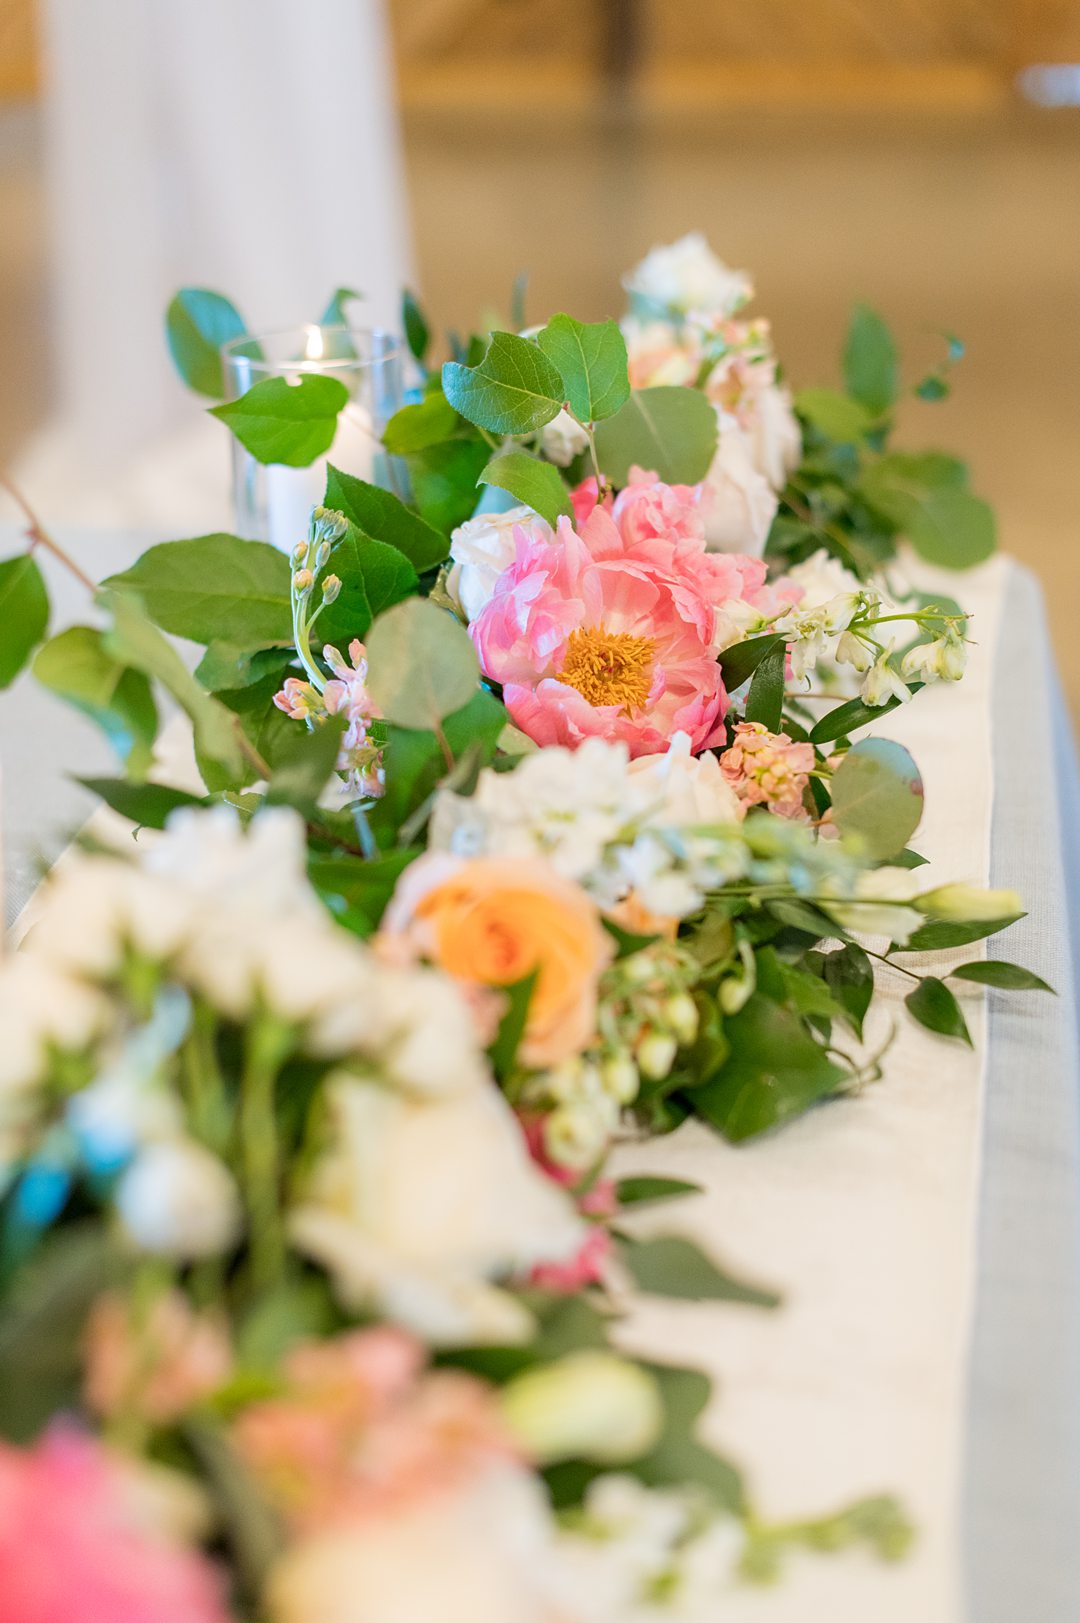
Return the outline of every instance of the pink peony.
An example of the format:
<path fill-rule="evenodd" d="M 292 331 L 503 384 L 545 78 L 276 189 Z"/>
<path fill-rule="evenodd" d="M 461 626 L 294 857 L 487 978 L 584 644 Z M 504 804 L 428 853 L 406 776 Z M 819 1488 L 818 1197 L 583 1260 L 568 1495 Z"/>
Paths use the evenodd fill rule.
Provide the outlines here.
<path fill-rule="evenodd" d="M 695 753 L 723 740 L 727 698 L 713 650 L 718 582 L 681 491 L 638 493 L 624 504 L 625 531 L 604 508 L 595 508 L 578 533 L 562 518 L 554 542 L 536 541 L 519 534 L 513 563 L 502 573 L 491 601 L 470 628 L 484 673 L 504 685 L 504 697 L 513 722 L 539 744 L 576 745 L 593 735 L 626 742 L 632 756 L 664 751 L 677 731 L 688 732 Z"/>
<path fill-rule="evenodd" d="M 199 1555 L 148 1531 L 139 1523 L 124 1489 L 121 1471 L 97 1443 L 73 1429 L 54 1427 L 30 1450 L 22 1451 L 0 1443 L 0 1623 L 147 1623 L 229 1623 L 222 1586 L 213 1568 Z"/>
<path fill-rule="evenodd" d="M 721 769 L 738 796 L 747 806 L 761 805 L 781 816 L 795 820 L 807 820 L 803 797 L 815 762 L 814 746 L 810 743 L 793 741 L 786 733 L 770 733 L 761 723 L 740 723 L 735 728 L 731 747 L 721 756 Z"/>

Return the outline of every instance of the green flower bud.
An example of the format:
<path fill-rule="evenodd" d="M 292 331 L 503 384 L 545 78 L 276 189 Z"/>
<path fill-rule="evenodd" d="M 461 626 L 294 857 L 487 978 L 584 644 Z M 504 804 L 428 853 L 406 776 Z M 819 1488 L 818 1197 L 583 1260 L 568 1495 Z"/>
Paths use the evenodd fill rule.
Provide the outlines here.
<path fill-rule="evenodd" d="M 606 1351 L 582 1351 L 525 1372 L 503 1388 L 500 1401 L 504 1419 L 530 1459 L 542 1465 L 565 1459 L 585 1459 L 607 1466 L 636 1460 L 648 1452 L 659 1436 L 663 1425 L 663 1408 L 657 1383 L 644 1369 Z"/>

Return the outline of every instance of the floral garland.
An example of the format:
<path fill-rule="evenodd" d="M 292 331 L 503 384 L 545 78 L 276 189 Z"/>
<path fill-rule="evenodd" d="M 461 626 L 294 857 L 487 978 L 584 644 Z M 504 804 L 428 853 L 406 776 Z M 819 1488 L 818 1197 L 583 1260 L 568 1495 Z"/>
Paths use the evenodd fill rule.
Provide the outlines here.
<path fill-rule="evenodd" d="M 76 1604 L 88 1622 L 425 1623 L 435 1615 L 486 1623 L 624 1623 L 704 1616 L 733 1584 L 774 1576 L 788 1544 L 903 1554 L 911 1529 L 887 1497 L 781 1530 L 761 1524 L 737 1472 L 696 1435 L 709 1384 L 694 1371 L 644 1364 L 617 1351 L 619 1307 L 628 1289 L 770 1310 L 777 1299 L 672 1235 L 638 1240 L 624 1226 L 629 1209 L 694 1192 L 673 1179 L 610 1179 L 605 1157 L 627 1127 L 662 1132 L 692 1114 L 742 1140 L 882 1074 L 862 1041 L 877 959 L 902 960 L 912 1017 L 948 1038 L 969 1040 L 959 1002 L 917 955 L 982 939 L 1020 914 L 1014 894 L 919 883 L 920 775 L 901 745 L 850 735 L 935 682 L 962 679 L 967 621 L 955 603 L 925 599 L 871 569 L 941 526 L 942 501 L 912 495 L 915 459 L 885 450 L 896 358 L 878 318 L 859 312 L 847 350 L 848 393 L 786 391 L 764 322 L 742 319 L 750 285 L 693 238 L 651 255 L 627 281 L 634 307 L 623 326 L 570 319 L 473 341 L 431 375 L 427 324 L 409 299 L 404 320 L 424 383 L 384 436 L 411 481 L 410 503 L 336 471 L 292 557 L 228 535 L 161 544 L 94 593 L 102 620 L 44 639 L 49 605 L 33 548 L 61 549 L 31 515 L 31 550 L 0 565 L 12 611 L 1 637 L 9 680 L 33 653 L 36 677 L 105 727 L 127 771 L 93 785 L 107 804 L 148 830 L 135 858 L 90 845 L 64 860 L 44 888 L 25 944 L 0 965 L 0 1301 L 0 1623 L 58 1623 Z M 311 456 L 318 404 L 301 382 L 285 406 L 261 384 L 222 414 L 257 457 L 286 456 L 290 420 Z M 170 306 L 169 333 L 181 370 L 211 387 L 224 300 L 189 290 Z M 192 719 L 202 793 L 147 779 L 159 726 L 153 688 L 165 688 Z M 941 487 L 965 563 L 981 506 L 954 473 Z M 1016 965 L 978 961 L 948 976 L 1021 989 L 1043 984 Z M 193 678 L 168 636 L 206 647 Z"/>

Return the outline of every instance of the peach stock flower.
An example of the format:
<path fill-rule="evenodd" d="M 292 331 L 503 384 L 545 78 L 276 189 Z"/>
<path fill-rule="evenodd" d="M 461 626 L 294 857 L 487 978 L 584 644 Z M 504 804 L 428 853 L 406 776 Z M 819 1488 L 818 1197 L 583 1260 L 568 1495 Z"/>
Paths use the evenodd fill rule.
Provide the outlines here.
<path fill-rule="evenodd" d="M 539 1068 L 582 1051 L 595 1032 L 598 980 L 614 949 L 591 899 L 578 886 L 558 876 L 546 863 L 498 858 L 459 858 L 432 852 L 413 863 L 401 877 L 383 920 L 383 931 L 391 950 L 405 942 L 417 956 L 424 956 L 467 986 L 506 988 L 538 972 L 520 1052 L 525 1063 Z"/>
<path fill-rule="evenodd" d="M 721 767 L 725 778 L 746 806 L 762 805 L 780 816 L 796 820 L 806 820 L 803 798 L 815 760 L 813 744 L 793 741 L 786 733 L 770 733 L 761 723 L 740 723 L 735 727 L 732 744 L 721 758 Z"/>
<path fill-rule="evenodd" d="M 90 1410 L 106 1418 L 133 1412 L 158 1425 L 174 1419 L 225 1383 L 231 1369 L 232 1357 L 224 1321 L 210 1314 L 196 1315 L 181 1292 L 172 1289 L 158 1297 L 140 1324 L 127 1301 L 118 1295 L 107 1294 L 96 1301 L 87 1323 L 84 1398 Z"/>

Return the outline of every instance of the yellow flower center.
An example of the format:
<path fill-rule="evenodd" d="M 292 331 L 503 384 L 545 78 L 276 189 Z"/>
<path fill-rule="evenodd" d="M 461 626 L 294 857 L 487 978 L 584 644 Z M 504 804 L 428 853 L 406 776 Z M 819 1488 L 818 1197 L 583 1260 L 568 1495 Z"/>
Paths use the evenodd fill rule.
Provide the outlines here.
<path fill-rule="evenodd" d="M 591 704 L 596 706 L 617 705 L 628 715 L 645 704 L 651 687 L 654 646 L 653 639 L 593 628 L 571 632 L 559 680 L 574 688 Z"/>

